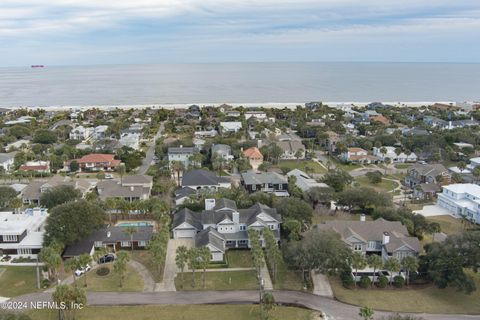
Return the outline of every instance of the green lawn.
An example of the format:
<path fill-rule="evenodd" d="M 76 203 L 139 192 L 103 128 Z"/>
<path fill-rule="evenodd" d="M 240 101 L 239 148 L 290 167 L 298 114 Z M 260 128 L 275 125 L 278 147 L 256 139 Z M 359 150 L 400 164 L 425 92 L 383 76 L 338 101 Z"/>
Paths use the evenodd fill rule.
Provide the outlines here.
<path fill-rule="evenodd" d="M 280 160 L 278 164 L 278 165 L 275 166 L 279 168 L 284 168 L 288 171 L 295 169 L 298 169 L 307 173 L 318 173 L 316 174 L 325 173 L 326 169 L 316 162 L 312 160 Z"/>
<path fill-rule="evenodd" d="M 278 266 L 277 276 L 275 280 L 273 284 L 274 289 L 281 290 L 286 290 L 303 291 L 304 285 L 302 276 L 301 272 L 288 269 L 288 267 L 283 262 Z"/>
<path fill-rule="evenodd" d="M 152 261 L 150 252 L 147 250 L 135 250 L 132 252 L 130 252 L 132 259 L 140 263 L 146 267 L 150 272 L 155 282 L 161 282 L 163 279 L 164 264 L 163 264 L 159 266 Z"/>
<path fill-rule="evenodd" d="M 236 249 L 231 249 L 227 251 L 226 255 L 228 263 L 228 267 L 231 268 L 242 268 L 253 267 L 253 262 L 252 258 L 251 251 L 247 249 L 240 249 L 234 250 Z"/>
<path fill-rule="evenodd" d="M 37 288 L 36 271 L 36 267 L 24 267 L 16 266 L 12 267 L 11 266 L 7 267 L 0 267 L 0 269 L 4 269 L 4 271 L 0 273 L 0 296 L 9 297 L 13 297 L 25 294 L 34 292 L 39 291 Z"/>
<path fill-rule="evenodd" d="M 441 216 L 437 216 L 427 217 L 428 222 L 436 222 L 440 224 L 441 230 L 443 232 L 449 235 L 460 233 L 465 230 L 463 224 L 462 226 L 462 221 L 463 220 L 454 218 L 448 215 L 445 215 Z"/>
<path fill-rule="evenodd" d="M 123 292 L 134 291 L 143 291 L 144 284 L 141 276 L 131 267 L 127 266 L 127 270 L 125 276 L 122 287 L 119 286 L 119 275 L 113 271 L 113 264 L 109 264 L 110 272 L 107 276 L 100 276 L 96 274 L 96 269 L 92 270 L 87 273 L 87 291 L 119 291 Z M 77 285 L 83 286 L 84 282 L 84 276 L 77 278 Z"/>
<path fill-rule="evenodd" d="M 359 176 L 355 178 L 355 182 L 359 184 L 360 186 L 365 187 L 369 187 L 374 189 L 377 191 L 383 191 L 388 192 L 394 190 L 399 185 L 395 182 L 390 180 L 381 179 L 383 180 L 381 182 L 376 184 L 372 184 L 369 179 L 365 176 Z"/>
<path fill-rule="evenodd" d="M 401 169 L 406 169 L 412 166 L 412 164 L 403 163 L 399 163 L 394 165 L 396 167 L 394 168 Z"/>
<path fill-rule="evenodd" d="M 206 285 L 204 289 L 203 284 L 203 270 L 196 270 L 195 275 L 195 287 L 192 287 L 192 272 L 183 272 L 184 277 L 183 288 L 182 287 L 182 273 L 178 273 L 175 279 L 175 283 L 177 290 L 250 290 L 257 289 L 258 287 L 255 270 L 243 271 L 208 272 L 206 272 Z"/>
<path fill-rule="evenodd" d="M 197 320 L 201 319 L 216 320 L 221 320 L 225 319 L 234 320 L 243 320 L 258 319 L 260 315 L 259 305 L 158 305 L 154 306 L 150 305 L 144 306 L 121 306 L 99 307 L 88 307 L 76 313 L 76 320 L 116 320 L 120 319 L 139 320 L 152 320 L 156 319 L 169 320 Z M 309 310 L 299 308 L 278 306 L 272 313 L 272 319 L 281 320 L 288 320 L 292 319 L 301 320 L 312 320 L 313 312 Z M 30 311 L 28 313 L 33 319 L 40 320 L 54 320 L 58 319 L 58 312 L 55 310 L 47 310 Z"/>
<path fill-rule="evenodd" d="M 361 306 L 367 306 L 379 310 L 384 310 L 402 312 L 412 312 L 439 313 L 452 314 L 456 313 L 465 314 L 480 314 L 480 289 L 469 295 L 456 291 L 454 288 L 438 289 L 434 285 L 418 289 L 377 289 L 373 288 L 365 289 L 357 289 L 353 290 L 344 288 L 337 277 L 331 277 L 330 282 L 336 299 L 346 303 Z M 477 287 L 480 288 L 480 275 L 472 273 Z"/>

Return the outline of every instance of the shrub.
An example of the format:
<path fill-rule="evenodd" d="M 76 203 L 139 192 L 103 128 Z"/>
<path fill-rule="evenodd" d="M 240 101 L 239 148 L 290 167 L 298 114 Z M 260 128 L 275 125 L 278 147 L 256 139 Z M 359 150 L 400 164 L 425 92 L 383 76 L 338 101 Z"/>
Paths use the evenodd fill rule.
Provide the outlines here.
<path fill-rule="evenodd" d="M 50 283 L 49 279 L 43 278 L 45 279 L 42 279 L 41 283 L 41 287 L 44 289 L 48 288 L 50 284 Z"/>
<path fill-rule="evenodd" d="M 387 277 L 385 276 L 380 276 L 377 281 L 376 286 L 380 288 L 385 288 L 388 284 L 389 281 Z"/>
<path fill-rule="evenodd" d="M 377 184 L 381 182 L 382 180 L 382 173 L 379 171 L 375 171 L 371 172 L 367 172 L 366 174 L 366 177 L 369 179 L 370 183 L 375 184 Z"/>
<path fill-rule="evenodd" d="M 107 267 L 102 267 L 98 269 L 97 268 L 96 274 L 99 276 L 105 276 L 109 274 L 110 273 L 110 269 Z"/>
<path fill-rule="evenodd" d="M 403 277 L 399 276 L 395 276 L 393 280 L 393 286 L 397 288 L 401 288 L 403 287 L 405 283 L 405 279 Z"/>
<path fill-rule="evenodd" d="M 363 276 L 360 278 L 359 285 L 362 288 L 367 288 L 371 285 L 371 281 L 369 277 L 367 276 Z"/>
<path fill-rule="evenodd" d="M 342 276 L 342 285 L 346 288 L 351 289 L 355 286 L 355 282 L 353 278 L 354 277 L 350 275 L 348 276 Z"/>

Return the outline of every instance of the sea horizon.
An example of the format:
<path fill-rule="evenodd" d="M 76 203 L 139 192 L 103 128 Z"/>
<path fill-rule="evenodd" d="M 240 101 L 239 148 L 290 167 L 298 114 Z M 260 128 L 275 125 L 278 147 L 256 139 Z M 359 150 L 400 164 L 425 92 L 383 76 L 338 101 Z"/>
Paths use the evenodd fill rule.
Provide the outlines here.
<path fill-rule="evenodd" d="M 20 67 L 0 67 L 0 106 L 7 107 L 86 106 L 91 105 L 105 106 L 199 104 L 203 103 L 216 104 L 225 103 L 240 104 L 304 103 L 309 101 L 368 102 L 376 101 L 393 102 L 476 101 L 480 100 L 480 63 L 452 62 L 313 62 L 228 62 L 206 63 L 202 62 L 180 63 L 87 65 L 75 66 L 46 66 L 42 68 Z"/>

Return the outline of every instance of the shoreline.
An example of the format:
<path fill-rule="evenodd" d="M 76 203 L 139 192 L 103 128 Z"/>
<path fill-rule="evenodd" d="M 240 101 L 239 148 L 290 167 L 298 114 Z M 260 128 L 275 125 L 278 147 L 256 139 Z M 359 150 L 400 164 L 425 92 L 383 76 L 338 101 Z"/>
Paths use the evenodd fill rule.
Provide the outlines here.
<path fill-rule="evenodd" d="M 146 109 L 146 108 L 171 110 L 180 109 L 185 109 L 194 104 L 198 105 L 201 107 L 209 106 L 218 107 L 223 104 L 229 105 L 235 108 L 242 106 L 246 108 L 256 108 L 277 109 L 284 109 L 282 108 L 294 109 L 298 106 L 305 107 L 305 102 L 279 102 L 257 103 L 197 103 L 181 103 L 151 104 L 136 104 L 122 105 L 89 105 L 39 106 L 15 106 L 11 107 L 7 106 L 0 106 L 4 108 L 15 110 L 25 109 L 30 110 L 40 110 L 40 109 L 52 111 L 81 111 L 96 108 L 101 110 L 128 109 Z M 390 105 L 397 107 L 410 107 L 417 108 L 434 104 L 434 103 L 451 104 L 455 105 L 457 103 L 453 101 L 414 101 L 394 102 L 382 101 L 383 104 Z M 323 104 L 333 108 L 340 108 L 350 106 L 364 107 L 365 106 L 372 102 L 345 101 L 345 102 L 327 102 L 323 102 Z"/>

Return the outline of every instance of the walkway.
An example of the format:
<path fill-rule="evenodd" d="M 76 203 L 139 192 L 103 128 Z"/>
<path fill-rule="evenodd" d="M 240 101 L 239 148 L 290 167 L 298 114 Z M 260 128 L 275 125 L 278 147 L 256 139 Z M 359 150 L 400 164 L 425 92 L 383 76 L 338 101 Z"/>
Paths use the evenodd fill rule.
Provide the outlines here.
<path fill-rule="evenodd" d="M 104 306 L 113 305 L 179 305 L 202 304 L 233 304 L 258 303 L 258 291 L 179 291 L 177 292 L 88 292 L 87 297 L 88 305 Z M 342 320 L 347 320 L 358 319 L 359 307 L 342 303 L 330 298 L 318 296 L 303 292 L 291 291 L 271 291 L 274 295 L 276 301 L 280 304 L 296 305 L 323 312 L 329 316 L 329 319 Z M 470 315 L 420 314 L 415 315 L 426 320 L 464 320 L 479 319 L 479 317 Z M 47 293 L 36 293 L 21 296 L 11 300 L 14 301 L 30 304 L 30 302 L 51 301 L 51 294 Z M 375 311 L 375 318 L 379 317 L 391 315 L 392 313 L 380 311 Z"/>
<path fill-rule="evenodd" d="M 170 239 L 167 245 L 167 250 L 164 270 L 163 281 L 156 284 L 155 291 L 176 291 L 174 280 L 175 280 L 176 274 L 180 271 L 176 265 L 175 259 L 176 257 L 176 251 L 178 247 L 183 245 L 189 248 L 193 247 L 193 239 Z"/>
<path fill-rule="evenodd" d="M 264 261 L 263 266 L 260 271 L 261 277 L 263 279 L 264 283 L 264 290 L 273 290 L 273 286 L 268 269 L 264 259 Z"/>
<path fill-rule="evenodd" d="M 248 267 L 244 268 L 216 268 L 206 269 L 206 272 L 224 272 L 241 271 L 246 271 L 255 270 L 255 268 L 251 267 Z"/>
<path fill-rule="evenodd" d="M 149 270 L 142 264 L 134 260 L 129 260 L 128 265 L 134 269 L 142 278 L 144 283 L 144 287 L 143 291 L 146 292 L 151 292 L 155 291 L 155 288 L 156 284 Z"/>
<path fill-rule="evenodd" d="M 333 292 L 327 277 L 323 274 L 312 271 L 311 276 L 314 288 L 313 290 L 313 294 L 316 295 L 326 297 L 333 298 Z"/>

